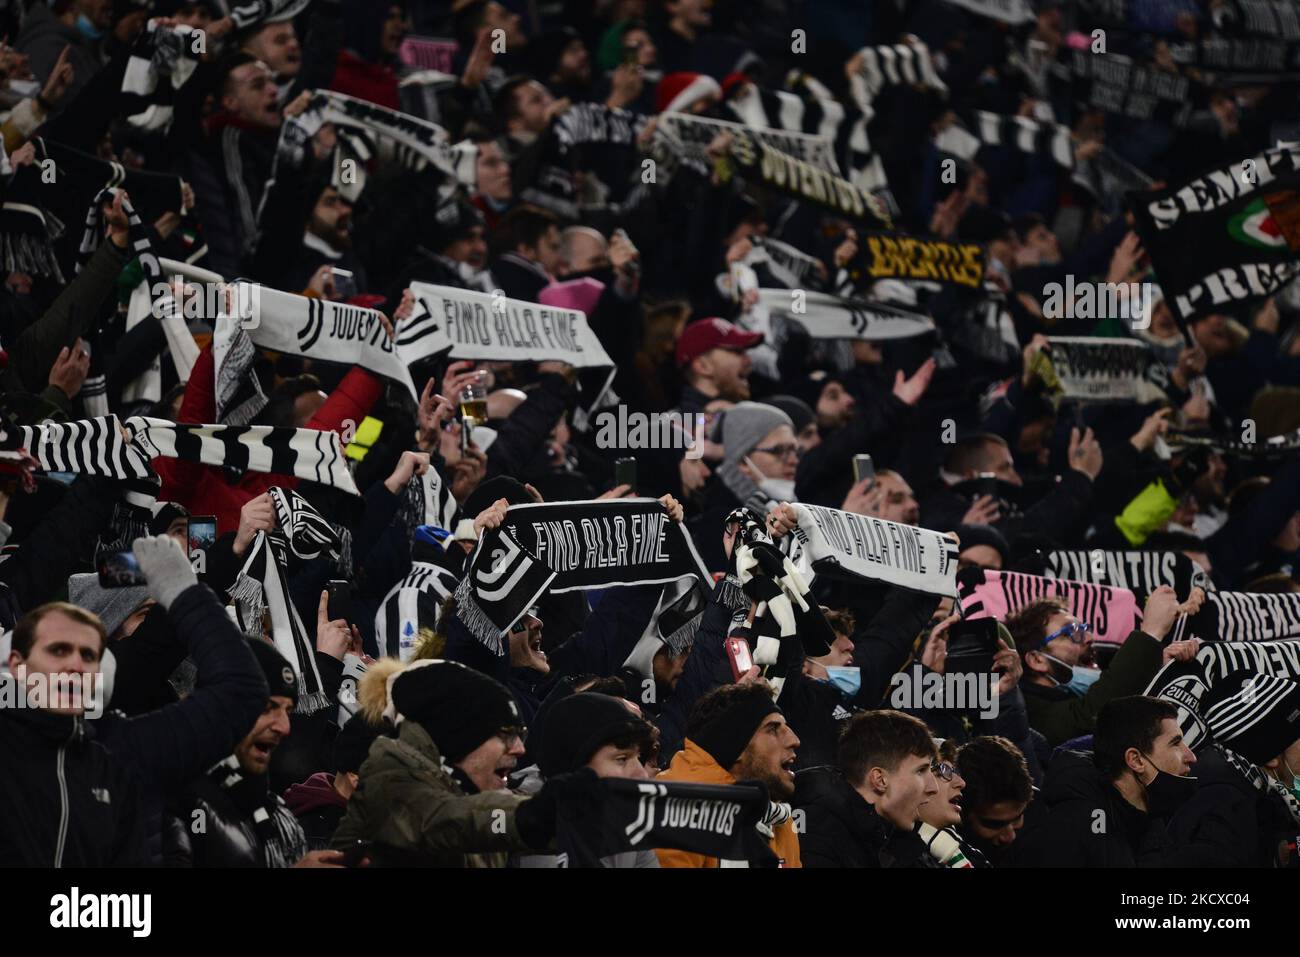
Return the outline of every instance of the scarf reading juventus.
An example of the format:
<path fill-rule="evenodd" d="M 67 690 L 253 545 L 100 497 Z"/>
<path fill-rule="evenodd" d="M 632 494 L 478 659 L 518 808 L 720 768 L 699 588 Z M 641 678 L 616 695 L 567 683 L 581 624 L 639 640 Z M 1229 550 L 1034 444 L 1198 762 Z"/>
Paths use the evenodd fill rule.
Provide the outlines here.
<path fill-rule="evenodd" d="M 855 284 L 890 278 L 926 280 L 976 289 L 982 288 L 984 276 L 984 248 L 977 243 L 951 243 L 938 240 L 927 240 L 902 234 L 869 233 L 864 237 L 858 260 L 848 271 Z"/>
<path fill-rule="evenodd" d="M 576 867 L 599 867 L 601 858 L 627 851 L 650 849 L 678 849 L 728 862 L 747 862 L 738 866 L 775 866 L 779 863 L 758 829 L 765 821 L 769 802 L 764 788 L 751 784 L 719 785 L 663 781 L 649 782 L 609 778 L 600 780 L 602 792 L 595 814 L 585 803 L 581 808 L 559 804 L 557 823 L 557 846 Z"/>
<path fill-rule="evenodd" d="M 1282 593 L 1219 592 L 1207 594 L 1205 602 L 1196 614 L 1180 616 L 1173 629 L 1173 641 L 1197 637 L 1207 641 L 1233 642 L 1238 641 L 1256 642 L 1282 638 L 1300 637 L 1300 594 Z"/>
<path fill-rule="evenodd" d="M 1234 672 L 1247 670 L 1257 674 L 1300 681 L 1300 639 L 1251 642 L 1227 641 L 1205 643 L 1192 661 L 1169 661 L 1153 678 L 1144 693 L 1170 701 L 1179 708 L 1178 721 L 1189 746 L 1197 749 L 1211 737 L 1201 713 L 1201 702 L 1215 682 Z"/>
<path fill-rule="evenodd" d="M 898 208 L 890 192 L 881 156 L 871 148 L 867 127 L 875 113 L 868 102 L 860 98 L 857 105 L 842 103 L 819 81 L 807 73 L 793 71 L 785 78 L 788 89 L 772 90 L 753 84 L 745 84 L 727 100 L 724 107 L 735 121 L 782 153 L 789 153 L 815 166 L 844 177 L 855 187 L 877 196 L 893 211 Z M 825 138 L 832 144 L 833 167 L 803 139 L 790 151 L 769 138 L 769 131 L 781 131 Z M 861 82 L 861 73 L 855 80 Z"/>
<path fill-rule="evenodd" d="M 871 517 L 814 505 L 794 504 L 798 522 L 794 534 L 812 568 L 819 573 L 830 573 L 881 582 L 924 593 L 948 596 L 957 595 L 956 576 L 958 545 L 941 533 Z"/>
<path fill-rule="evenodd" d="M 801 289 L 759 289 L 759 302 L 774 315 L 780 315 L 803 326 L 812 339 L 844 339 L 889 340 L 915 337 L 935 330 L 934 322 L 929 316 L 873 301 L 838 296 L 833 294 Z"/>
<path fill-rule="evenodd" d="M 757 183 L 870 228 L 890 227 L 892 223 L 890 212 L 882 200 L 852 182 L 769 146 L 752 132 L 743 129 L 733 137 L 728 155 L 740 172 Z"/>
<path fill-rule="evenodd" d="M 255 284 L 239 282 L 233 284 L 235 301 L 242 316 L 218 316 L 217 326 L 241 326 L 254 346 L 259 348 L 348 366 L 359 365 L 376 375 L 404 386 L 419 401 L 404 357 L 389 338 L 378 310 L 298 295 Z M 236 335 L 222 329 L 222 334 L 234 339 Z"/>
<path fill-rule="evenodd" d="M 1121 644 L 1142 621 L 1135 594 L 1126 588 L 971 567 L 958 574 L 959 599 L 965 618 L 993 617 L 1002 620 L 1034 601 L 1042 598 L 1058 597 L 1064 600 L 1071 614 L 1090 625 L 1097 641 Z"/>
<path fill-rule="evenodd" d="M 1110 585 L 1128 589 L 1140 595 L 1148 595 L 1161 586 L 1172 586 L 1181 600 L 1186 600 L 1192 587 L 1200 587 L 1207 592 L 1214 591 L 1215 585 L 1198 565 L 1181 553 L 1166 551 L 1111 551 L 1095 549 L 1068 551 L 1064 549 L 1046 553 L 1046 577 Z"/>
<path fill-rule="evenodd" d="M 311 714 L 330 703 L 315 661 L 314 645 L 291 599 L 288 582 L 289 558 L 307 562 L 326 554 L 336 561 L 342 558 L 343 545 L 336 531 L 306 500 L 293 491 L 274 486 L 269 491 L 277 519 L 277 527 L 270 532 L 262 531 L 256 535 L 229 595 L 236 608 L 238 623 L 245 634 L 260 638 L 263 633 L 263 615 L 269 611 L 271 619 L 271 637 L 277 649 L 290 663 L 302 686 L 297 710 Z"/>
<path fill-rule="evenodd" d="M 556 593 L 618 586 L 660 584 L 690 578 L 708 581 L 707 572 L 685 527 L 670 520 L 666 509 L 656 499 L 625 499 L 513 505 L 500 528 L 485 531 L 471 556 L 466 573 L 456 592 L 459 618 L 484 645 L 498 654 L 503 653 L 501 637 L 545 591 Z"/>
<path fill-rule="evenodd" d="M 152 22 L 140 34 L 132 48 L 123 78 L 122 93 L 143 98 L 148 105 L 139 112 L 128 115 L 127 120 L 131 125 L 147 130 L 165 130 L 171 126 L 175 93 L 192 77 L 203 51 L 204 31 L 181 25 L 164 27 Z"/>

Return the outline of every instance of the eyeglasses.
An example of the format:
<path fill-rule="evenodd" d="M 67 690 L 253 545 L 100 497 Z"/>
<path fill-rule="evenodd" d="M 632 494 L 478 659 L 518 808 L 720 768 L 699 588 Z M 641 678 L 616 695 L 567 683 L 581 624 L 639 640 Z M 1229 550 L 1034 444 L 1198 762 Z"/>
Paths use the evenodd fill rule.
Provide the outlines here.
<path fill-rule="evenodd" d="M 506 728 L 497 732 L 497 737 L 501 738 L 505 744 L 508 750 L 512 748 L 518 743 L 521 747 L 526 742 L 528 733 L 526 728 Z"/>
<path fill-rule="evenodd" d="M 1087 633 L 1091 631 L 1091 624 L 1084 622 L 1073 622 L 1046 636 L 1041 643 L 1040 647 L 1045 646 L 1051 641 L 1060 637 L 1068 637 L 1073 643 L 1081 645 L 1085 643 Z"/>
<path fill-rule="evenodd" d="M 946 782 L 951 781 L 954 776 L 958 776 L 959 772 L 956 766 L 946 761 L 938 761 L 931 764 L 931 771 L 942 780 Z"/>
<path fill-rule="evenodd" d="M 795 444 L 783 444 L 780 445 L 762 448 L 756 448 L 752 451 L 765 453 L 778 458 L 794 457 L 799 458 L 802 454 L 799 446 Z"/>

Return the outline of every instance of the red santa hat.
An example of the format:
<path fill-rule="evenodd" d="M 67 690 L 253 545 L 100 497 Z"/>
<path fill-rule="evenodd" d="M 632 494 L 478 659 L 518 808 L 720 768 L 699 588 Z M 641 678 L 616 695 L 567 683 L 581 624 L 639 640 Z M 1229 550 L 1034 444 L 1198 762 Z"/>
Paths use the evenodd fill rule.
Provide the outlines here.
<path fill-rule="evenodd" d="M 659 83 L 656 96 L 658 112 L 686 112 L 691 105 L 700 99 L 710 95 L 721 96 L 721 88 L 715 79 L 705 74 L 689 72 L 673 72 L 665 75 Z"/>

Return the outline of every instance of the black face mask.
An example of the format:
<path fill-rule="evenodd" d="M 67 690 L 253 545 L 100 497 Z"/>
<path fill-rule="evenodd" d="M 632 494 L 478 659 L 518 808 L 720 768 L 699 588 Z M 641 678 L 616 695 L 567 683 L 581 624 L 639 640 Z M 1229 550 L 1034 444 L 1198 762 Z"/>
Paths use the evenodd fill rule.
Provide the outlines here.
<path fill-rule="evenodd" d="M 1149 814 L 1166 818 L 1170 816 L 1188 800 L 1199 788 L 1199 779 L 1194 776 L 1178 776 L 1162 771 L 1157 767 L 1157 775 L 1151 782 L 1145 785 Z"/>

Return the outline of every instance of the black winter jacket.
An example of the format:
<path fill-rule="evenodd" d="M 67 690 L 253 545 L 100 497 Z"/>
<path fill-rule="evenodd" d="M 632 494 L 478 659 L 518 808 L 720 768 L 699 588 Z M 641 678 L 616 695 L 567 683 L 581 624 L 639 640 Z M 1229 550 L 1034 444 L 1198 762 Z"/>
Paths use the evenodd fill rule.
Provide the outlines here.
<path fill-rule="evenodd" d="M 873 807 L 854 790 L 835 767 L 811 768 L 796 775 L 795 806 L 806 814 L 804 830 L 800 837 L 800 859 L 803 867 L 876 868 L 932 868 L 940 866 L 914 831 L 896 828 L 876 813 Z"/>
<path fill-rule="evenodd" d="M 83 718 L 54 714 L 45 710 L 0 707 L 0 866 L 68 867 L 139 866 L 143 852 L 143 817 L 138 779 L 131 765 L 110 754 Z"/>

